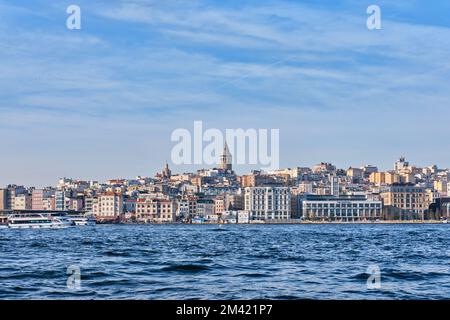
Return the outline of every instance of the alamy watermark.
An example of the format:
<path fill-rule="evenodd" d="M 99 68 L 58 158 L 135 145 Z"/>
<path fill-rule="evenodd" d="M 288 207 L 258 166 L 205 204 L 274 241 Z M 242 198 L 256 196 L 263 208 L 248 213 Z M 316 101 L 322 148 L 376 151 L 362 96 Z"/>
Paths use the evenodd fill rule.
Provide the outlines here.
<path fill-rule="evenodd" d="M 366 272 L 369 276 L 367 280 L 367 289 L 371 290 L 380 289 L 381 289 L 381 271 L 379 266 L 377 265 L 369 265 Z"/>
<path fill-rule="evenodd" d="M 66 273 L 68 276 L 66 284 L 68 289 L 71 290 L 80 290 L 81 288 L 81 270 L 79 266 L 77 265 L 70 265 L 67 269 Z"/>
<path fill-rule="evenodd" d="M 367 14 L 369 14 L 370 15 L 367 20 L 366 24 L 368 29 L 371 30 L 380 30 L 381 28 L 381 8 L 377 5 L 370 5 L 367 9 Z"/>
<path fill-rule="evenodd" d="M 172 148 L 171 155 L 171 159 L 174 164 L 179 165 L 183 164 L 192 165 L 213 165 L 223 163 L 223 155 L 225 144 L 227 145 L 230 157 L 230 164 L 247 165 L 260 165 L 263 170 L 274 170 L 279 169 L 279 129 L 256 129 L 252 128 L 246 129 L 226 129 L 224 135 L 221 130 L 214 128 L 203 130 L 203 121 L 194 121 L 193 133 L 187 129 L 183 128 L 179 128 L 173 131 L 171 135 L 171 141 L 178 143 Z"/>
<path fill-rule="evenodd" d="M 67 29 L 72 30 L 80 30 L 81 28 L 81 8 L 77 5 L 72 5 L 74 4 L 67 6 L 66 13 L 70 15 L 69 16 L 66 21 L 66 25 Z"/>

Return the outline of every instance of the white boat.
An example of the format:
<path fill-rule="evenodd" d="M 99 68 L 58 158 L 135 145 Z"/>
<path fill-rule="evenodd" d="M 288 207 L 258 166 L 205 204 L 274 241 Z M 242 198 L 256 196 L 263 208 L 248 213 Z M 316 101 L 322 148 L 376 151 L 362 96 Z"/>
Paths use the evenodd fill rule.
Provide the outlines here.
<path fill-rule="evenodd" d="M 17 214 L 8 216 L 8 228 L 15 229 L 33 229 L 50 228 L 57 229 L 66 228 L 70 226 L 72 223 L 63 217 L 54 217 L 50 215 L 47 216 L 43 214 Z"/>
<path fill-rule="evenodd" d="M 74 225 L 78 226 L 95 225 L 96 223 L 96 218 L 92 216 L 89 216 L 79 215 L 77 216 L 67 216 L 66 219 L 72 223 Z"/>

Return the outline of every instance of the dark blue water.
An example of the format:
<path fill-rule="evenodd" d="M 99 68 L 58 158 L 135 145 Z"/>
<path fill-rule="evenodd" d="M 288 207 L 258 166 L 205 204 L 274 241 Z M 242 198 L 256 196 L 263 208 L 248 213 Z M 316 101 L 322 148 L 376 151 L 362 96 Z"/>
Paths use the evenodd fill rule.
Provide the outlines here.
<path fill-rule="evenodd" d="M 60 230 L 0 230 L 0 299 L 450 299 L 450 225 L 226 225 L 220 230 L 214 225 L 102 225 L 94 227 L 83 227 Z M 368 265 L 378 265 L 381 272 L 380 289 L 367 289 Z M 67 268 L 71 265 L 79 266 L 81 273 L 80 287 L 67 286 Z"/>

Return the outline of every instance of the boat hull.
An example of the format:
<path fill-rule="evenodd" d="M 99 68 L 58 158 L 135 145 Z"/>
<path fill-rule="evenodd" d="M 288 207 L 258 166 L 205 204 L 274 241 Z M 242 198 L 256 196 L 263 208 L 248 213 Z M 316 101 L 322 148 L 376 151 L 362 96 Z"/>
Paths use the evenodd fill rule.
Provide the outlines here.
<path fill-rule="evenodd" d="M 61 224 L 57 223 L 51 223 L 49 224 L 10 224 L 9 223 L 8 228 L 13 229 L 61 229 L 68 228 L 70 225 L 62 223 Z"/>

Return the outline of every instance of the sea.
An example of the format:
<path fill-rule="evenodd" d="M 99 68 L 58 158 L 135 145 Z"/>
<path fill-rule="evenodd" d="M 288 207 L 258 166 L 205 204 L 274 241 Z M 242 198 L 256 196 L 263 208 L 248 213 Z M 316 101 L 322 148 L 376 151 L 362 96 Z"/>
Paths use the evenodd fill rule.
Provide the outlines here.
<path fill-rule="evenodd" d="M 78 227 L 56 230 L 22 230 L 0 229 L 0 299 L 95 299 L 183 300 L 188 299 L 265 299 L 288 300 L 308 299 L 331 300 L 416 299 L 425 300 L 450 299 L 450 224 L 317 224 L 274 225 L 270 224 L 246 225 L 181 225 L 103 225 Z"/>

